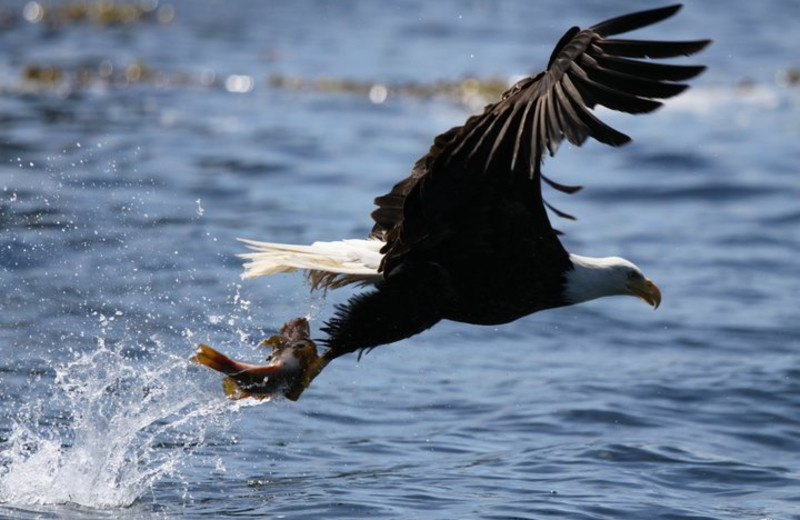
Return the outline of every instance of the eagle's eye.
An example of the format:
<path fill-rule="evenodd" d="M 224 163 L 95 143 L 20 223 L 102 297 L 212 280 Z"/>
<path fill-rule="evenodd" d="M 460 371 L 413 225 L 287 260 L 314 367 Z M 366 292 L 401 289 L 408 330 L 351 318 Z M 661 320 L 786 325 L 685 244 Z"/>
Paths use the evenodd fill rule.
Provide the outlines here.
<path fill-rule="evenodd" d="M 629 281 L 639 281 L 643 280 L 643 276 L 640 272 L 632 270 L 630 271 L 629 271 L 627 276 Z"/>

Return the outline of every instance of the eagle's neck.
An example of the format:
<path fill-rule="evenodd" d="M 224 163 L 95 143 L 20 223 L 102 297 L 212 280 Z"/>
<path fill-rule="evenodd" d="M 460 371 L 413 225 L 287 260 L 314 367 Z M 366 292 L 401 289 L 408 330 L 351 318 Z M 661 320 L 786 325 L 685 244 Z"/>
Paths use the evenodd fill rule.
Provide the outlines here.
<path fill-rule="evenodd" d="M 565 272 L 564 298 L 567 304 L 575 304 L 607 296 L 627 294 L 625 268 L 634 265 L 625 259 L 617 257 L 610 257 L 596 258 L 570 254 L 569 259 L 573 267 Z"/>

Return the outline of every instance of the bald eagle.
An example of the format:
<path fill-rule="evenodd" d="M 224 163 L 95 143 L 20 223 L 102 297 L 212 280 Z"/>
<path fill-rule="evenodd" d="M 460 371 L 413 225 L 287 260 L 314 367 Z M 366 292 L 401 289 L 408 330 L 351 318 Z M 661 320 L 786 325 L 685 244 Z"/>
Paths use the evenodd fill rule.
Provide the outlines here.
<path fill-rule="evenodd" d="M 347 353 L 365 351 L 421 333 L 443 319 L 473 324 L 494 325 L 510 322 L 535 312 L 614 295 L 632 295 L 657 308 L 662 299 L 659 289 L 633 262 L 617 257 L 591 258 L 566 251 L 548 217 L 548 210 L 563 218 L 571 216 L 550 206 L 542 197 L 543 183 L 560 192 L 575 193 L 580 187 L 561 184 L 544 175 L 541 167 L 545 154 L 554 155 L 563 139 L 579 147 L 590 137 L 614 147 L 630 142 L 630 137 L 600 121 L 591 110 L 597 105 L 632 114 L 649 113 L 662 105 L 658 100 L 676 96 L 688 87 L 683 82 L 703 72 L 704 66 L 657 63 L 640 59 L 687 56 L 702 50 L 710 41 L 653 41 L 609 38 L 666 19 L 680 10 L 680 4 L 612 18 L 586 29 L 572 27 L 554 48 L 545 71 L 516 83 L 478 115 L 436 137 L 429 151 L 413 165 L 410 175 L 375 200 L 374 226 L 368 237 L 299 245 L 244 240 L 253 251 L 242 255 L 246 260 L 244 278 L 300 270 L 307 273 L 312 289 L 332 289 L 351 284 L 372 286 L 336 308 L 334 316 L 322 327 L 326 349 L 320 357 L 309 347 L 308 326 L 300 319 L 286 324 L 281 336 L 267 341 L 274 349 L 270 365 L 225 365 L 222 354 L 202 345 L 196 360 L 226 373 L 240 383 L 245 374 L 250 394 L 269 394 L 284 383 L 283 393 L 295 399 L 329 361 Z"/>

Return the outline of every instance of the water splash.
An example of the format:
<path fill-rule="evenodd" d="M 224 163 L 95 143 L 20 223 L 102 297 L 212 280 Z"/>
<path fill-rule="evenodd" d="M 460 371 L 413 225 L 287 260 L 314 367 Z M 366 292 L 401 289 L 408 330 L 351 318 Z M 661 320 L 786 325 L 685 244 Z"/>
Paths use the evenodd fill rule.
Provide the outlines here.
<path fill-rule="evenodd" d="M 0 503 L 32 505 L 73 504 L 94 508 L 115 508 L 129 506 L 150 489 L 157 480 L 176 472 L 195 447 L 202 444 L 209 426 L 220 426 L 227 416 L 220 408 L 227 406 L 223 400 L 205 400 L 198 397 L 200 390 L 192 388 L 186 359 L 166 354 L 156 354 L 159 358 L 155 363 L 152 355 L 118 346 L 110 347 L 100 338 L 96 350 L 82 355 L 57 370 L 51 394 L 17 416 L 4 450 L 0 455 Z"/>

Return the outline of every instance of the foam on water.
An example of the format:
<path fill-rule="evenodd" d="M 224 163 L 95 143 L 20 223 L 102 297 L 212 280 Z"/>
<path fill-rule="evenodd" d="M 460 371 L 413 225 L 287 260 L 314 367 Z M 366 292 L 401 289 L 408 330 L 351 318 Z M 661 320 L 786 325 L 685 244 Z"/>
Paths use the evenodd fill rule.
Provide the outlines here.
<path fill-rule="evenodd" d="M 170 355 L 157 355 L 158 359 L 138 359 L 119 346 L 111 347 L 99 338 L 96 350 L 79 356 L 57 370 L 50 394 L 16 416 L 5 450 L 0 455 L 0 502 L 22 505 L 43 505 L 71 503 L 93 508 L 116 508 L 130 505 L 145 493 L 159 479 L 176 472 L 195 447 L 202 444 L 209 426 L 219 426 L 226 416 L 219 408 L 226 406 L 223 400 L 205 401 L 198 396 L 187 373 L 187 360 Z M 55 410 L 56 418 L 48 417 L 48 410 Z"/>

